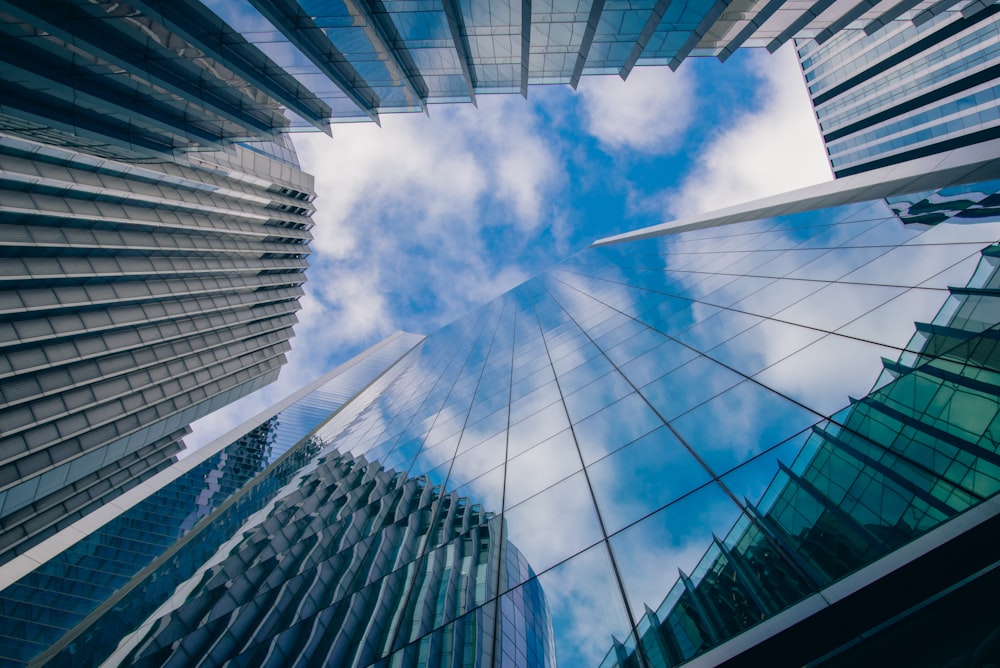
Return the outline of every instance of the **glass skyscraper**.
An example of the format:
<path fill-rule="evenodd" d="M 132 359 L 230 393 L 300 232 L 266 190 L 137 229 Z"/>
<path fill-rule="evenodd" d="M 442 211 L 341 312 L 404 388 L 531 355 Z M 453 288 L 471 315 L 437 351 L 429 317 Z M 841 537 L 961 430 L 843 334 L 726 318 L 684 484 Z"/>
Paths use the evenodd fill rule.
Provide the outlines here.
<path fill-rule="evenodd" d="M 273 139 L 289 126 L 286 110 L 311 127 L 325 129 L 331 111 L 315 94 L 278 66 L 200 2 L 89 2 L 81 0 L 5 0 L 0 7 L 0 32 L 4 45 L 0 58 L 4 76 L 0 80 L 0 131 L 38 142 L 71 148 L 94 155 L 127 161 L 164 162 L 185 151 L 223 149 L 236 141 Z"/>
<path fill-rule="evenodd" d="M 892 21 L 880 18 L 860 22 L 864 30 L 824 31 L 814 39 L 796 39 L 799 58 L 834 173 L 840 177 L 1000 137 L 1000 9 L 995 4 L 978 2 L 942 2 L 932 3 L 899 2 Z"/>
<path fill-rule="evenodd" d="M 108 151 L 148 157 L 250 137 L 268 138 L 287 126 L 325 129 L 330 121 L 378 119 L 380 113 L 423 110 L 430 103 L 473 101 L 478 93 L 527 93 L 528 85 L 555 83 L 577 85 L 584 74 L 616 74 L 626 77 L 636 65 L 665 65 L 676 69 L 689 56 L 729 57 L 740 47 L 765 47 L 773 51 L 792 40 L 860 30 L 871 22 L 901 24 L 899 6 L 934 9 L 941 3 L 876 0 L 861 2 L 762 0 L 636 0 L 627 4 L 598 0 L 532 3 L 525 0 L 447 0 L 432 4 L 395 3 L 378 0 L 251 0 L 232 2 L 136 0 L 127 4 L 106 2 L 6 0 L 2 5 L 5 73 L 0 129 Z M 136 107 L 156 112 L 129 115 Z"/>
<path fill-rule="evenodd" d="M 3 571 L 1 656 L 13 663 L 183 665 L 273 665 L 325 660 L 341 665 L 552 665 L 654 666 L 827 661 L 873 658 L 892 634 L 969 616 L 946 597 L 990 596 L 999 555 L 990 539 L 998 519 L 1000 387 L 996 354 L 1000 163 L 958 151 L 936 172 L 925 159 L 905 172 L 876 171 L 745 207 L 599 242 L 427 338 L 398 334 L 210 449 L 160 476 L 157 494 L 135 494 L 130 508 L 114 510 L 71 545 L 44 543 Z M 917 635 L 906 650 L 957 660 L 988 640 L 1000 621 L 974 614 L 963 635 Z M 154 498 L 178 512 L 153 511 Z"/>
<path fill-rule="evenodd" d="M 114 596 L 126 595 L 128 581 L 155 562 L 172 556 L 183 564 L 199 565 L 270 499 L 271 495 L 308 461 L 316 449 L 309 437 L 314 429 L 381 374 L 422 337 L 398 334 L 332 371 L 253 421 L 252 428 L 231 441 L 200 449 L 159 474 L 147 485 L 130 491 L 75 524 L 69 532 L 82 539 L 54 557 L 45 544 L 11 560 L 0 573 L 5 583 L 20 578 L 6 593 L 3 605 L 7 643 L 13 642 L 11 634 L 22 629 L 15 646 L 8 644 L 4 659 L 29 660 L 54 643 Z M 158 585 L 160 593 L 171 593 L 184 567 Z M 212 529 L 195 542 L 187 538 L 196 527 L 200 530 L 213 512 Z M 145 605 L 160 605 L 155 593 L 145 594 L 139 600 Z M 19 622 L 39 622 L 19 629 Z M 46 561 L 42 568 L 33 570 L 37 561 Z"/>
<path fill-rule="evenodd" d="M 379 113 L 422 110 L 428 103 L 471 101 L 479 94 L 501 92 L 526 94 L 530 85 L 552 83 L 575 85 L 587 74 L 617 74 L 626 78 L 636 65 L 664 65 L 676 69 L 689 56 L 711 56 L 725 60 L 741 47 L 765 47 L 772 52 L 796 38 L 807 39 L 845 33 L 864 35 L 863 28 L 871 23 L 909 26 L 909 17 L 901 14 L 900 6 L 937 12 L 940 1 L 900 2 L 892 0 L 789 2 L 785 0 L 694 0 L 674 3 L 667 0 L 547 2 L 507 0 L 452 0 L 424 5 L 373 1 L 250 0 L 246 3 L 211 3 L 214 10 L 330 106 L 333 121 L 377 119 Z"/>

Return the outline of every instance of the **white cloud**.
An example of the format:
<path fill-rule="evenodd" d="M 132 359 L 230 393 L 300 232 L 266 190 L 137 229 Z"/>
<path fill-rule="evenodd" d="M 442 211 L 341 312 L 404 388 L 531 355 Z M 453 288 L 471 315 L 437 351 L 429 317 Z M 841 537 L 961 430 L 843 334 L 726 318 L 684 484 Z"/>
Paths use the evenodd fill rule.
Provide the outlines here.
<path fill-rule="evenodd" d="M 372 124 L 335 126 L 333 143 L 320 135 L 298 135 L 295 140 L 305 169 L 315 174 L 320 195 L 315 247 L 340 257 L 350 254 L 371 225 L 406 236 L 423 235 L 423 239 L 398 239 L 418 246 L 461 236 L 475 236 L 481 226 L 497 222 L 524 230 L 535 229 L 544 218 L 546 199 L 543 195 L 559 177 L 559 162 L 538 128 L 530 107 L 518 97 L 485 97 L 477 108 L 467 105 L 433 107 L 429 117 L 414 115 L 384 116 L 381 128 Z M 491 199 L 498 218 L 483 220 L 481 206 Z"/>
<path fill-rule="evenodd" d="M 647 153 L 666 152 L 683 134 L 692 122 L 696 105 L 694 80 L 690 69 L 673 72 L 664 67 L 643 67 L 632 70 L 627 82 L 616 76 L 600 76 L 584 77 L 579 86 L 586 122 L 586 130 L 608 148 L 620 150 L 635 150 Z"/>
<path fill-rule="evenodd" d="M 427 333 L 523 282 L 540 267 L 525 264 L 525 256 L 550 219 L 566 225 L 556 213 L 556 196 L 565 181 L 557 149 L 539 127 L 539 118 L 527 101 L 514 96 L 491 96 L 480 99 L 479 109 L 470 105 L 434 106 L 429 116 L 409 114 L 383 116 L 382 127 L 367 123 L 335 126 L 333 140 L 319 133 L 293 135 L 303 169 L 315 176 L 317 197 L 307 285 L 288 360 L 275 383 L 198 422 L 188 445 L 200 445 L 297 390 L 339 362 L 401 328 Z"/>
<path fill-rule="evenodd" d="M 340 294 L 339 307 L 348 320 L 337 322 L 348 338 L 354 331 L 370 333 L 389 320 L 406 323 L 409 310 L 426 314 L 424 327 L 441 325 L 525 279 L 529 274 L 520 263 L 522 252 L 542 230 L 554 207 L 552 193 L 562 185 L 562 172 L 556 150 L 540 131 L 531 107 L 519 97 L 485 97 L 477 109 L 469 105 L 434 107 L 429 117 L 414 115 L 386 116 L 381 128 L 371 125 L 335 127 L 333 143 L 318 134 L 295 137 L 304 168 L 316 175 L 319 196 L 315 218 L 314 267 L 309 280 L 322 285 L 311 288 L 328 303 Z M 366 317 L 364 312 L 378 306 L 380 316 Z M 350 294 L 361 291 L 368 297 L 363 302 Z M 507 252 L 495 252 L 501 243 Z"/>
<path fill-rule="evenodd" d="M 762 81 L 759 110 L 743 114 L 730 128 L 724 130 L 702 151 L 697 164 L 675 193 L 668 197 L 667 209 L 673 216 L 680 217 L 721 208 L 833 179 L 805 86 L 792 47 L 788 45 L 772 55 L 759 50 L 753 51 L 752 60 L 755 73 Z"/>

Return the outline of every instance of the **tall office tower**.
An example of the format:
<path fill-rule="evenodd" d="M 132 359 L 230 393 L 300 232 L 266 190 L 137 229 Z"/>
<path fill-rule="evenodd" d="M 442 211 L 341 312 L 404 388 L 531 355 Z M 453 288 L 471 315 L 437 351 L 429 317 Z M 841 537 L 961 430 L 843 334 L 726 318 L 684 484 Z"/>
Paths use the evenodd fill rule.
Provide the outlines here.
<path fill-rule="evenodd" d="M 4 0 L 0 5 L 0 62 L 3 74 L 0 87 L 0 132 L 114 159 L 161 162 L 187 150 L 221 150 L 235 141 L 272 139 L 290 125 L 286 114 L 293 114 L 297 121 L 324 130 L 331 110 L 312 93 L 199 2 L 92 2 L 85 0 Z"/>
<path fill-rule="evenodd" d="M 191 421 L 274 380 L 287 353 L 307 264 L 313 178 L 300 172 L 287 139 L 238 145 L 226 152 L 192 153 L 158 165 L 127 163 L 7 135 L 0 138 L 0 265 L 0 564 L 170 464 Z"/>
<path fill-rule="evenodd" d="M 675 665 L 753 625 L 796 600 L 806 597 L 812 583 L 837 582 L 853 572 L 853 580 L 839 585 L 840 598 L 825 609 L 800 611 L 799 618 L 816 617 L 738 657 L 741 665 L 771 665 L 831 654 L 824 665 L 981 665 L 1000 657 L 996 640 L 1000 618 L 975 610 L 985 599 L 972 591 L 979 588 L 990 600 L 1000 584 L 996 569 L 1000 552 L 990 548 L 998 520 L 956 538 L 956 531 L 937 537 L 931 531 L 1000 491 L 1000 455 L 996 435 L 1000 366 L 996 306 L 980 298 L 1000 287 L 1000 245 L 986 246 L 968 284 L 950 288 L 951 296 L 931 322 L 914 322 L 915 333 L 897 359 L 881 358 L 882 372 L 872 391 L 798 437 L 794 447 L 769 458 L 774 476 L 755 500 L 745 500 L 745 513 L 721 539 L 714 535 L 710 547 L 688 574 L 683 571 L 655 612 L 647 607 L 638 625 L 642 647 L 656 665 Z M 944 202 L 919 196 L 887 200 L 904 224 L 936 224 L 957 218 L 1000 215 L 1000 197 L 956 190 Z M 869 566 L 898 548 L 924 553 L 882 581 L 884 571 Z M 923 608 L 877 635 L 869 630 L 915 601 Z M 613 648 L 610 665 L 636 665 L 635 653 Z M 975 574 L 944 598 L 940 595 L 961 579 L 955 572 Z M 862 644 L 851 637 L 860 633 L 873 636 Z M 810 625 L 821 624 L 827 631 L 819 635 Z M 924 545 L 903 547 L 924 536 Z M 961 663 L 975 653 L 979 661 Z"/>
<path fill-rule="evenodd" d="M 154 665 L 233 659 L 234 665 L 281 664 L 306 656 L 360 666 L 423 665 L 548 665 L 662 666 L 755 662 L 872 659 L 893 634 L 907 634 L 910 653 L 935 650 L 948 661 L 983 643 L 1000 622 L 989 614 L 997 573 L 1000 388 L 996 351 L 1000 168 L 995 142 L 984 161 L 967 150 L 843 179 L 785 196 L 599 242 L 425 339 L 402 334 L 349 364 L 366 372 L 330 406 L 310 402 L 307 423 L 283 441 L 290 446 L 278 459 L 256 455 L 240 491 L 213 496 L 222 444 L 180 462 L 191 473 L 164 472 L 158 481 L 184 480 L 183 517 L 211 497 L 191 529 L 163 531 L 143 499 L 175 499 L 171 482 L 155 495 L 135 490 L 112 508 L 78 522 L 76 536 L 49 539 L 2 570 L 0 658 L 43 665 L 133 661 Z M 282 429 L 282 414 L 264 416 L 238 447 L 266 447 Z"/>
<path fill-rule="evenodd" d="M 840 177 L 1000 137 L 1000 53 L 996 47 L 1000 34 L 1000 6 L 985 1 L 959 2 L 943 0 L 932 4 L 901 1 L 892 15 L 858 23 L 864 30 L 825 31 L 813 40 L 796 40 L 798 54 L 833 170 Z"/>
<path fill-rule="evenodd" d="M 0 388 L 0 564 L 169 465 L 190 422 L 274 379 L 289 347 L 307 261 L 313 180 L 301 171 L 286 135 L 288 113 L 325 129 L 329 108 L 201 5 L 176 3 L 157 16 L 120 2 L 26 2 L 0 2 Z"/>
<path fill-rule="evenodd" d="M 281 666 L 307 661 L 321 665 L 368 665 L 385 656 L 398 665 L 458 666 L 465 665 L 555 666 L 552 627 L 544 596 L 527 561 L 508 540 L 502 522 L 479 504 L 426 482 L 334 450 L 322 449 L 314 468 L 294 483 L 294 490 L 283 492 L 264 520 L 241 528 L 244 538 L 218 563 L 198 570 L 190 581 L 199 584 L 188 597 L 157 610 L 158 618 L 111 659 L 131 665 L 222 663 Z M 524 579 L 530 581 L 500 609 L 485 603 Z"/>
<path fill-rule="evenodd" d="M 567 83 L 575 87 L 583 74 L 629 74 L 637 64 L 679 66 L 688 56 L 730 57 L 739 47 L 765 47 L 772 51 L 796 37 L 825 40 L 836 34 L 861 35 L 861 27 L 891 24 L 894 30 L 909 25 L 904 9 L 936 17 L 948 2 L 871 0 L 855 4 L 828 0 L 799 4 L 780 0 L 703 0 L 681 3 L 664 0 L 637 0 L 626 5 L 597 0 L 565 4 L 502 0 L 451 0 L 425 5 L 364 0 L 251 0 L 233 2 L 189 0 L 134 0 L 128 3 L 84 0 L 4 0 L 0 5 L 0 57 L 4 75 L 0 87 L 0 130 L 119 159 L 163 159 L 185 150 L 222 147 L 245 138 L 268 139 L 287 128 L 328 129 L 329 121 L 377 120 L 379 113 L 425 110 L 427 103 L 473 101 L 478 93 L 527 93 L 528 84 Z M 989 3 L 972 0 L 967 12 Z"/>

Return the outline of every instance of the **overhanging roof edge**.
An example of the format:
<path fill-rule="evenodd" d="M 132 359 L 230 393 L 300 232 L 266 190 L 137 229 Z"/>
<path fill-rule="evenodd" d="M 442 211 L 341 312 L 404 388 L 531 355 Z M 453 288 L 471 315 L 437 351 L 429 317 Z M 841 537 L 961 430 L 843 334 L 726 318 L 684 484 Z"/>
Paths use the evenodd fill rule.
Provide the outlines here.
<path fill-rule="evenodd" d="M 168 3 L 161 0 L 131 0 L 132 5 L 211 57 L 217 60 L 242 78 L 312 124 L 326 133 L 332 109 L 294 77 L 279 66 L 254 44 L 250 42 L 205 6 L 190 0 L 174 0 Z"/>

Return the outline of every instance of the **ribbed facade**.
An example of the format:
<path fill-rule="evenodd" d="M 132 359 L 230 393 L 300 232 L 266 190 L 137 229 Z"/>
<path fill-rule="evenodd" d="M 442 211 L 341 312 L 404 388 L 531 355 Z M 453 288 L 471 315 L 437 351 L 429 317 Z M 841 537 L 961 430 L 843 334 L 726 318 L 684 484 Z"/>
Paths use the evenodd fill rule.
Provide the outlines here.
<path fill-rule="evenodd" d="M 311 92 L 200 3 L 143 3 L 15 0 L 0 2 L 0 432 L 0 565 L 170 465 L 191 422 L 275 379 L 289 346 L 306 268 L 314 197 L 312 177 L 301 172 L 287 135 L 287 113 L 325 130 L 330 110 Z"/>
<path fill-rule="evenodd" d="M 176 597 L 150 626 L 142 628 L 130 651 L 115 655 L 114 660 L 137 666 L 182 665 L 232 662 L 239 665 L 285 666 L 299 662 L 341 666 L 367 666 L 383 655 L 399 665 L 456 666 L 554 666 L 551 622 L 541 587 L 524 587 L 502 612 L 484 604 L 501 590 L 535 575 L 514 544 L 503 542 L 504 530 L 492 513 L 464 497 L 354 457 L 325 450 L 312 470 L 281 496 L 263 521 L 241 528 L 242 542 L 226 546 L 222 561 L 193 574 L 191 595 Z"/>
<path fill-rule="evenodd" d="M 274 380 L 289 348 L 307 263 L 313 179 L 299 170 L 286 137 L 270 143 L 236 145 L 225 153 L 192 153 L 158 165 L 126 163 L 0 134 L 0 448 L 0 564 L 168 465 L 190 422 Z"/>
<path fill-rule="evenodd" d="M 376 379 L 383 384 L 399 372 L 391 366 L 422 338 L 404 333 L 393 337 L 336 370 L 229 445 L 193 464 L 183 462 L 164 474 L 172 478 L 165 486 L 3 592 L 0 603 L 7 624 L 0 640 L 0 655 L 10 664 L 38 657 L 49 644 L 63 650 L 55 662 L 94 663 L 106 660 L 126 632 L 137 630 L 109 661 L 134 665 L 190 665 L 204 662 L 278 666 L 301 661 L 360 666 L 398 647 L 398 661 L 408 665 L 488 665 L 554 666 L 553 630 L 544 595 L 538 586 L 524 588 L 500 610 L 482 605 L 501 589 L 535 576 L 493 512 L 419 479 L 329 449 L 312 432 Z"/>
<path fill-rule="evenodd" d="M 899 21 L 873 20 L 861 30 L 845 31 L 812 40 L 796 40 L 799 57 L 834 173 L 840 177 L 1000 137 L 1000 8 L 990 3 L 944 1 L 925 7 L 925 3 L 901 3 Z"/>

